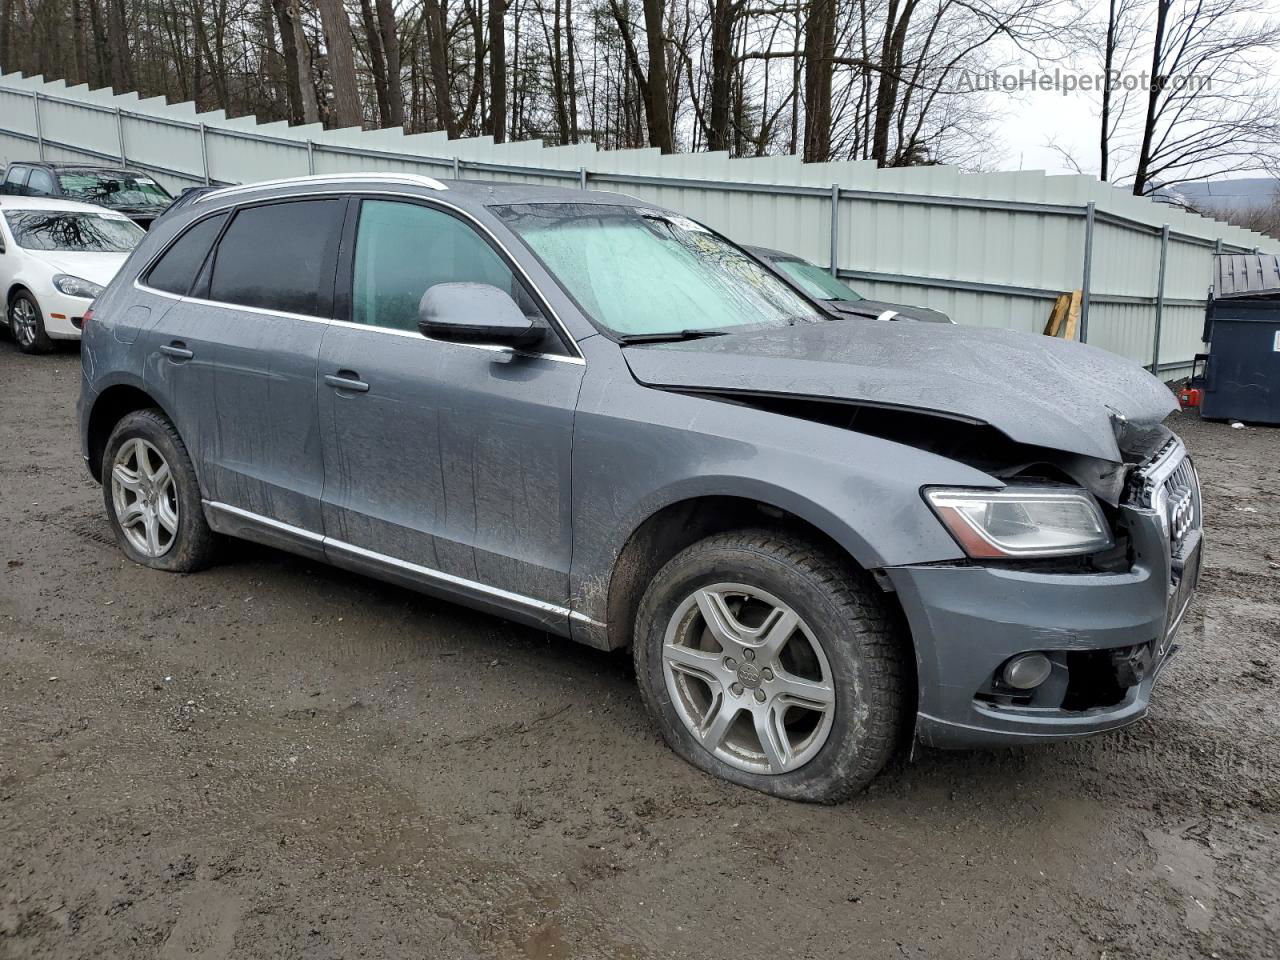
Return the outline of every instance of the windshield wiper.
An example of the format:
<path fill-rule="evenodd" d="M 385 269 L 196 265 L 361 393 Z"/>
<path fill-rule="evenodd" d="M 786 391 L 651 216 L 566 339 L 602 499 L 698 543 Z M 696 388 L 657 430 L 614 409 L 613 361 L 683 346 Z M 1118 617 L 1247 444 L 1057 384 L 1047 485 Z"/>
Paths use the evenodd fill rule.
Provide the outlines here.
<path fill-rule="evenodd" d="M 720 330 L 692 329 L 685 330 L 638 334 L 620 334 L 617 339 L 624 345 L 644 343 L 678 342 L 727 335 L 727 331 Z"/>

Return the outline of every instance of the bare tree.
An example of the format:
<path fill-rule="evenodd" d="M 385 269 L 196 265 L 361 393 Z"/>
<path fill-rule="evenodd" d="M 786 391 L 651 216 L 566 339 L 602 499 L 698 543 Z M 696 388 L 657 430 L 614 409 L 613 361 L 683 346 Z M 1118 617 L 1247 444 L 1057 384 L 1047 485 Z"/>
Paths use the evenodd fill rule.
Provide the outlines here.
<path fill-rule="evenodd" d="M 1222 173 L 1264 169 L 1280 155 L 1280 112 L 1276 108 L 1276 92 L 1264 66 L 1280 46 L 1280 23 L 1265 16 L 1270 10 L 1263 0 L 1158 0 L 1151 51 L 1150 84 L 1133 187 L 1135 195 L 1144 195 L 1161 185 L 1190 181 Z"/>

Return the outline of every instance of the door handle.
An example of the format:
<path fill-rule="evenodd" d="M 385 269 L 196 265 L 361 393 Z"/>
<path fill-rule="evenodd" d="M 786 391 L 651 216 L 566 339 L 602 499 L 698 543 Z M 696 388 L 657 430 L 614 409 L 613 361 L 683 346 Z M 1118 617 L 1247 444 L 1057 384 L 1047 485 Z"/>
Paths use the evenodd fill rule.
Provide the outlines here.
<path fill-rule="evenodd" d="M 191 360 L 194 356 L 194 352 L 187 348 L 184 342 L 180 341 L 174 341 L 160 347 L 160 352 L 176 360 Z"/>
<path fill-rule="evenodd" d="M 353 392 L 368 392 L 370 388 L 368 383 L 360 380 L 354 371 L 342 370 L 336 375 L 324 375 L 324 382 L 334 389 Z"/>

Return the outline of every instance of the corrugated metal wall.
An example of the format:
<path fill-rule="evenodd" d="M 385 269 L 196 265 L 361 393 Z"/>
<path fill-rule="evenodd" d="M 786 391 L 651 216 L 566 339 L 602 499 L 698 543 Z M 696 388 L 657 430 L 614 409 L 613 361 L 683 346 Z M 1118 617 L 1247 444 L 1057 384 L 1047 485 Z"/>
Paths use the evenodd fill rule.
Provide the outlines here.
<path fill-rule="evenodd" d="M 177 104 L 13 74 L 0 77 L 0 162 L 25 159 L 124 161 L 147 170 L 171 190 L 202 183 L 235 183 L 317 173 L 403 171 L 445 177 L 510 180 L 614 190 L 681 211 L 744 243 L 780 248 L 829 267 L 868 297 L 935 307 L 964 323 L 1040 332 L 1057 293 L 1084 287 L 1088 292 L 1087 340 L 1143 364 L 1152 364 L 1163 248 L 1165 265 L 1159 358 L 1165 377 L 1182 374 L 1197 351 L 1214 252 L 1280 252 L 1280 241 L 1147 201 L 1083 176 L 1046 176 L 1038 172 L 965 174 L 947 166 L 878 170 L 868 162 L 803 164 L 793 156 L 730 160 L 724 153 L 663 156 L 653 149 L 600 152 L 592 145 L 545 147 L 535 142 L 496 145 L 487 137 L 449 141 L 443 133 L 404 135 L 400 130 L 325 130 L 317 125 L 259 124 L 251 117 L 229 119 L 220 111 L 197 114 L 192 103 Z"/>

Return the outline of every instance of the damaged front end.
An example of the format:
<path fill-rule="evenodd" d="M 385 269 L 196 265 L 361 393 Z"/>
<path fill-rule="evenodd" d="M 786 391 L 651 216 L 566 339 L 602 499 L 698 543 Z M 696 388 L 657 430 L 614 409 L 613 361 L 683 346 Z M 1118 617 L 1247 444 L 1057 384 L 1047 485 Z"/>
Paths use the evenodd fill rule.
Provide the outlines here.
<path fill-rule="evenodd" d="M 950 563 L 897 567 L 885 571 L 901 601 L 915 639 L 920 679 L 919 737 L 928 744 L 949 747 L 1062 739 L 1121 727 L 1144 716 L 1158 674 L 1176 648 L 1173 642 L 1196 590 L 1202 552 L 1202 505 L 1196 470 L 1180 440 L 1170 433 L 1141 430 L 1144 443 L 1163 436 L 1155 452 L 1125 465 L 1118 499 L 1108 510 L 1117 546 L 1106 558 L 1094 557 L 1074 568 L 1048 564 Z M 1120 439 L 1128 453 L 1131 434 Z"/>
<path fill-rule="evenodd" d="M 1110 418 L 1120 459 L 1114 461 L 1019 443 L 992 426 L 973 419 L 904 407 L 745 392 L 695 391 L 718 400 L 876 436 L 962 462 L 1006 483 L 1009 489 L 1084 488 L 1097 499 L 1112 534 L 1110 547 L 1089 554 L 1051 558 L 983 558 L 885 568 L 881 580 L 897 593 L 915 640 L 919 681 L 918 735 L 928 744 L 949 747 L 1068 738 L 1123 726 L 1144 715 L 1156 677 L 1173 651 L 1173 639 L 1189 605 L 1199 573 L 1202 509 L 1196 471 L 1181 441 L 1161 423 L 1136 424 L 1117 414 Z"/>

